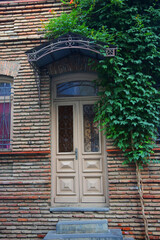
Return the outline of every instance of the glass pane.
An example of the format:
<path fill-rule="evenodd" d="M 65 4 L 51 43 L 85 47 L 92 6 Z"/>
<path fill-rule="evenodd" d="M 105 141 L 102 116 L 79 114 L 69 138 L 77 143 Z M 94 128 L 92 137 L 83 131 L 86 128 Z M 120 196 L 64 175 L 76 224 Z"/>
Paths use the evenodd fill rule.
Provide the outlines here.
<path fill-rule="evenodd" d="M 97 88 L 93 82 L 87 81 L 71 81 L 73 82 L 62 83 L 57 85 L 57 97 L 66 97 L 83 96 L 97 96 L 98 89 Z"/>
<path fill-rule="evenodd" d="M 0 96 L 10 96 L 11 94 L 11 84 L 9 83 L 0 83 Z"/>
<path fill-rule="evenodd" d="M 0 148 L 2 149 L 6 148 L 10 148 L 10 113 L 11 109 L 10 107 L 10 103 L 7 103 L 3 102 L 5 103 L 0 103 Z"/>
<path fill-rule="evenodd" d="M 58 117 L 59 135 L 59 152 L 72 152 L 73 150 L 73 106 L 59 106 L 58 109 Z"/>
<path fill-rule="evenodd" d="M 84 105 L 83 108 L 83 113 L 84 131 L 84 151 L 87 152 L 99 152 L 99 134 L 98 123 L 96 122 L 94 122 L 95 115 L 94 110 L 94 105 Z"/>

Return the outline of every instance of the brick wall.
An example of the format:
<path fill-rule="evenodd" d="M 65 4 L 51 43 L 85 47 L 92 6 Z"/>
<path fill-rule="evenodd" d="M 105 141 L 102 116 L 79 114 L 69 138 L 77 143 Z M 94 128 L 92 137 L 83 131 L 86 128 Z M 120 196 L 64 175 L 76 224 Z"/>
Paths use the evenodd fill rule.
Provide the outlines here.
<path fill-rule="evenodd" d="M 53 8 L 59 15 L 61 11 L 61 1 L 45 0 L 33 1 L 21 2 L 15 1 L 11 3 L 6 2 L 0 3 L 0 62 L 14 63 L 18 61 L 19 67 L 16 74 L 14 74 L 14 98 L 13 121 L 13 138 L 12 153 L 0 154 L 0 239 L 7 240 L 12 239 L 27 239 L 38 240 L 42 239 L 49 230 L 54 229 L 58 220 L 64 219 L 68 220 L 73 219 L 108 219 L 110 228 L 121 228 L 123 232 L 126 236 L 133 236 L 137 239 L 144 239 L 143 235 L 144 231 L 143 223 L 140 211 L 140 204 L 137 189 L 135 171 L 134 167 L 122 166 L 123 156 L 121 152 L 114 149 L 112 141 L 107 141 L 108 183 L 109 181 L 109 205 L 110 211 L 106 213 L 94 212 L 49 213 L 51 194 L 51 167 L 50 144 L 50 81 L 47 69 L 43 69 L 41 81 L 41 108 L 39 108 L 38 99 L 38 92 L 33 70 L 29 64 L 25 52 L 45 41 L 41 32 L 37 31 L 41 24 L 40 18 L 44 20 L 50 17 L 49 9 Z M 149 220 L 149 231 L 151 239 L 160 239 L 160 175 L 159 177 L 160 164 L 154 165 L 151 164 L 142 171 L 144 186 L 144 198 L 146 210 Z M 157 150 L 153 158 L 160 159 L 160 151 Z M 1 74 L 4 74 L 5 69 L 1 67 Z"/>
<path fill-rule="evenodd" d="M 143 221 L 141 216 L 141 212 L 138 193 L 137 190 L 135 171 L 135 167 L 122 166 L 122 162 L 124 159 L 123 155 L 119 152 L 109 151 L 108 154 L 108 164 L 109 180 L 110 202 L 110 209 L 114 217 L 109 220 L 112 227 L 113 226 L 119 225 L 126 235 L 133 235 L 137 239 L 144 239 L 143 234 L 144 230 L 143 225 Z M 159 177 L 160 164 L 153 165 L 151 164 L 142 171 L 142 175 L 144 186 L 144 201 L 146 213 L 148 217 L 150 238 L 153 239 L 160 239 L 160 222 L 159 218 L 160 210 L 160 175 Z M 159 153 L 154 154 L 158 160 L 160 158 Z"/>
<path fill-rule="evenodd" d="M 32 154 L 12 156 L 0 156 L 0 239 L 6 240 L 13 239 L 30 239 L 34 240 L 38 239 L 42 239 L 45 234 L 50 230 L 55 228 L 55 225 L 58 220 L 64 220 L 95 219 L 108 219 L 110 228 L 121 228 L 123 232 L 126 236 L 133 236 L 137 239 L 144 239 L 143 234 L 144 233 L 143 222 L 140 212 L 140 207 L 136 184 L 135 169 L 127 166 L 122 166 L 123 157 L 121 153 L 110 152 L 112 153 L 108 153 L 108 170 L 109 192 L 109 206 L 110 210 L 108 213 L 92 212 L 52 213 L 49 212 L 50 204 L 51 180 L 50 155 L 34 155 Z M 159 189 L 160 180 L 159 171 L 160 165 L 150 165 L 149 168 L 145 168 L 143 172 L 144 192 L 144 197 L 146 212 L 149 218 L 149 231 L 151 239 L 160 239 L 160 217 L 160 187 Z"/>

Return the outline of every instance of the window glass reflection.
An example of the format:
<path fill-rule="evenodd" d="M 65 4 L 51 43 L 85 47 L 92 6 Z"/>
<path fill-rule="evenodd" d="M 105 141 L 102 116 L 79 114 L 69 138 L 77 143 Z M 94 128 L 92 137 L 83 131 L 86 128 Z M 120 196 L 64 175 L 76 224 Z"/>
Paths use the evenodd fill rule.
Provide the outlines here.
<path fill-rule="evenodd" d="M 9 149 L 10 147 L 10 137 L 11 113 L 11 84 L 9 83 L 1 82 L 0 85 L 0 149 Z"/>
<path fill-rule="evenodd" d="M 83 113 L 84 131 L 84 151 L 87 152 L 99 152 L 99 134 L 98 123 L 96 122 L 94 122 L 95 114 L 94 109 L 94 105 L 83 105 Z"/>
<path fill-rule="evenodd" d="M 58 109 L 58 117 L 59 135 L 59 152 L 72 152 L 73 150 L 73 106 L 59 106 Z"/>
<path fill-rule="evenodd" d="M 10 96 L 11 92 L 11 85 L 12 84 L 8 83 L 1 82 L 0 85 L 0 96 Z"/>
<path fill-rule="evenodd" d="M 97 96 L 98 89 L 93 82 L 87 81 L 70 81 L 72 82 L 62 83 L 57 85 L 57 97 L 66 97 L 83 96 Z"/>

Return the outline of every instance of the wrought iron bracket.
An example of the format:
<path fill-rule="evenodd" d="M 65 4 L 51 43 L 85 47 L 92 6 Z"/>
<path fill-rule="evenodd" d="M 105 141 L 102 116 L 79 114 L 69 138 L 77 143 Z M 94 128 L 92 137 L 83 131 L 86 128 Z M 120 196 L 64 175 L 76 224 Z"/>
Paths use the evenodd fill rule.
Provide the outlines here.
<path fill-rule="evenodd" d="M 35 63 L 31 62 L 30 63 L 30 64 L 32 67 L 33 68 L 35 77 L 36 83 L 38 94 L 38 103 L 40 109 L 41 104 L 40 99 L 41 91 L 40 87 L 41 79 L 41 73 L 40 69 Z"/>

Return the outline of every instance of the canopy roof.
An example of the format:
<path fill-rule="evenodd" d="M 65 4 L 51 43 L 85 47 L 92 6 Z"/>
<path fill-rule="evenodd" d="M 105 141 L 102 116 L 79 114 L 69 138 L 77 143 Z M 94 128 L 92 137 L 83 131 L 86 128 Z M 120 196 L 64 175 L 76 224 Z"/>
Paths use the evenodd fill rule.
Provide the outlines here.
<path fill-rule="evenodd" d="M 117 47 L 113 45 L 108 44 L 101 42 L 94 42 L 93 39 L 89 39 L 81 35 L 70 32 L 64 35 L 63 35 L 58 38 L 51 41 L 49 41 L 38 46 L 26 52 L 28 59 L 29 62 L 33 67 L 35 71 L 36 77 L 37 86 L 39 94 L 39 107 L 40 105 L 40 71 L 43 67 L 61 59 L 68 56 L 69 55 L 77 53 L 81 55 L 84 55 L 98 60 L 103 59 L 106 57 L 114 57 L 116 54 Z"/>
<path fill-rule="evenodd" d="M 94 58 L 99 60 L 104 58 L 103 51 L 106 55 L 106 57 L 111 57 L 115 56 L 116 52 L 116 47 L 112 45 L 108 45 L 102 42 L 95 43 L 94 41 L 78 34 L 70 33 L 68 33 L 58 38 L 40 45 L 26 52 L 28 56 L 28 60 L 29 62 L 34 64 L 39 68 L 52 63 L 53 62 L 61 59 L 73 53 L 78 53 L 87 56 L 91 58 Z"/>

